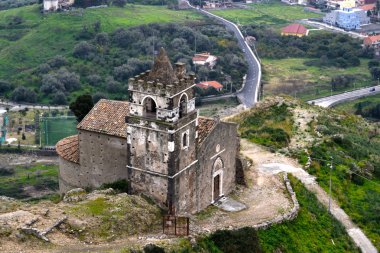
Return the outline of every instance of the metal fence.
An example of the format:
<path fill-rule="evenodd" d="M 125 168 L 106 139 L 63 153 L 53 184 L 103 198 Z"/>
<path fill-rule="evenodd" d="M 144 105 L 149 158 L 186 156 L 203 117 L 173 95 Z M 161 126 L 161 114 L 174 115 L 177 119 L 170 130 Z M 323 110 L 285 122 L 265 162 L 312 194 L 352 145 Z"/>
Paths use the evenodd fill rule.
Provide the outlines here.
<path fill-rule="evenodd" d="M 168 235 L 183 236 L 188 236 L 189 234 L 189 218 L 187 217 L 182 217 L 171 215 L 165 215 L 163 218 L 163 233 Z"/>

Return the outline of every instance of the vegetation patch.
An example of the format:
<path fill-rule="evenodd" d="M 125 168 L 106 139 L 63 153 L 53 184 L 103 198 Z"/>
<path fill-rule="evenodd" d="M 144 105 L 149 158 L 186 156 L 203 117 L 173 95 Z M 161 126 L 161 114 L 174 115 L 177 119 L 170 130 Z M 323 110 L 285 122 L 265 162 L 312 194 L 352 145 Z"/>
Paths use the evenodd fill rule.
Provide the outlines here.
<path fill-rule="evenodd" d="M 55 199 L 57 197 L 51 194 L 55 193 L 58 189 L 58 165 L 50 165 L 38 164 L 30 166 L 20 165 L 13 168 L 8 168 L 12 170 L 12 174 L 4 174 L 0 175 L 0 196 L 2 195 L 14 198 L 20 199 L 24 199 L 41 198 L 45 196 L 50 196 Z"/>
<path fill-rule="evenodd" d="M 238 116 L 233 118 L 232 121 L 239 123 L 239 131 L 242 138 L 246 138 L 253 142 L 266 146 L 277 148 L 282 148 L 288 146 L 291 137 L 293 133 L 293 124 L 292 113 L 288 104 L 284 103 L 277 103 L 279 104 L 272 105 L 264 109 L 260 106 Z"/>

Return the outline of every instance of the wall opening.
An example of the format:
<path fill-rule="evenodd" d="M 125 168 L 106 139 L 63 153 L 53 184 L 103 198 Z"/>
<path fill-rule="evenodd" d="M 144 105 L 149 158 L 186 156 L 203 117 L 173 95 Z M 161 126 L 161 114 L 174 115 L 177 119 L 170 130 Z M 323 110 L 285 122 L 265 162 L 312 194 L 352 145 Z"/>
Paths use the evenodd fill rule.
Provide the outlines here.
<path fill-rule="evenodd" d="M 186 94 L 185 93 L 183 94 L 182 95 L 180 99 L 179 106 L 179 118 L 181 118 L 185 115 L 187 114 L 187 107 L 188 99 Z"/>
<path fill-rule="evenodd" d="M 143 104 L 144 108 L 144 117 L 156 117 L 157 107 L 156 102 L 150 97 L 146 97 L 144 100 Z"/>

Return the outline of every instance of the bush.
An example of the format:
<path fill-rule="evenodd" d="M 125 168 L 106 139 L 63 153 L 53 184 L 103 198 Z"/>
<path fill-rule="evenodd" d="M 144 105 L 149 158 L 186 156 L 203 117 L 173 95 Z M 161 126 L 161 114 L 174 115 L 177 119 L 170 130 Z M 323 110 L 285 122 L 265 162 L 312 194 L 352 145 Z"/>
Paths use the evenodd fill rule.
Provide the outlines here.
<path fill-rule="evenodd" d="M 58 55 L 54 57 L 48 61 L 49 66 L 52 68 L 59 68 L 68 64 L 68 62 L 65 57 L 61 56 L 62 55 Z"/>
<path fill-rule="evenodd" d="M 11 90 L 11 84 L 9 82 L 2 80 L 0 80 L 0 93 L 4 93 Z"/>
<path fill-rule="evenodd" d="M 36 102 L 36 100 L 37 96 L 35 92 L 23 86 L 19 86 L 13 91 L 11 95 L 11 99 L 16 102 L 27 102 L 32 103 Z"/>
<path fill-rule="evenodd" d="M 144 253 L 165 253 L 165 252 L 164 248 L 159 247 L 153 244 L 149 244 L 145 246 L 143 250 L 144 250 Z"/>
<path fill-rule="evenodd" d="M 15 171 L 14 168 L 6 167 L 0 167 L 0 176 L 9 176 L 14 175 Z"/>
<path fill-rule="evenodd" d="M 81 58 L 83 59 L 88 58 L 91 54 L 93 52 L 94 48 L 90 43 L 84 41 L 82 42 L 81 42 L 74 47 L 73 56 L 77 58 Z"/>

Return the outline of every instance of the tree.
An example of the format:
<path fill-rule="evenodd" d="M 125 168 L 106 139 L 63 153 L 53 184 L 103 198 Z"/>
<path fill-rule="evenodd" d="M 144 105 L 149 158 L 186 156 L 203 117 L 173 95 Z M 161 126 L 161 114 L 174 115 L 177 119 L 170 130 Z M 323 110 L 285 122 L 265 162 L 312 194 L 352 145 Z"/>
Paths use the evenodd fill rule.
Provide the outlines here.
<path fill-rule="evenodd" d="M 83 41 L 81 42 L 75 46 L 73 52 L 73 56 L 77 58 L 83 58 L 81 59 L 87 58 L 92 53 L 94 48 L 93 47 L 91 44 L 85 41 Z"/>
<path fill-rule="evenodd" d="M 22 133 L 22 140 L 26 140 L 26 138 L 25 133 Z"/>
<path fill-rule="evenodd" d="M 37 96 L 35 92 L 23 86 L 19 86 L 12 92 L 11 97 L 12 100 L 18 102 L 28 102 L 32 103 L 36 102 L 36 98 Z"/>
<path fill-rule="evenodd" d="M 102 21 L 98 20 L 93 24 L 93 28 L 96 33 L 98 33 L 101 29 L 101 22 Z"/>
<path fill-rule="evenodd" d="M 49 66 L 52 68 L 59 68 L 68 64 L 68 62 L 65 57 L 61 56 L 62 55 L 58 55 L 54 57 L 48 61 Z"/>
<path fill-rule="evenodd" d="M 71 103 L 69 107 L 76 117 L 78 122 L 82 121 L 82 120 L 88 113 L 93 107 L 94 105 L 91 95 L 87 94 L 77 97 L 77 99 L 73 102 Z"/>
<path fill-rule="evenodd" d="M 109 37 L 107 33 L 103 32 L 102 33 L 98 33 L 95 38 L 96 45 L 97 44 L 101 46 L 105 46 L 108 45 L 110 40 L 109 41 Z"/>
<path fill-rule="evenodd" d="M 62 105 L 68 104 L 67 103 L 66 95 L 61 91 L 58 92 L 53 95 L 53 99 L 52 100 L 53 104 Z"/>
<path fill-rule="evenodd" d="M 120 7 L 124 7 L 126 5 L 127 1 L 128 0 L 113 0 L 113 5 Z"/>
<path fill-rule="evenodd" d="M 103 99 L 106 99 L 107 97 L 105 94 L 99 92 L 95 93 L 92 97 L 92 99 L 95 105 L 99 100 Z"/>
<path fill-rule="evenodd" d="M 0 80 L 0 94 L 2 94 L 10 90 L 11 88 L 11 84 L 4 80 Z"/>

